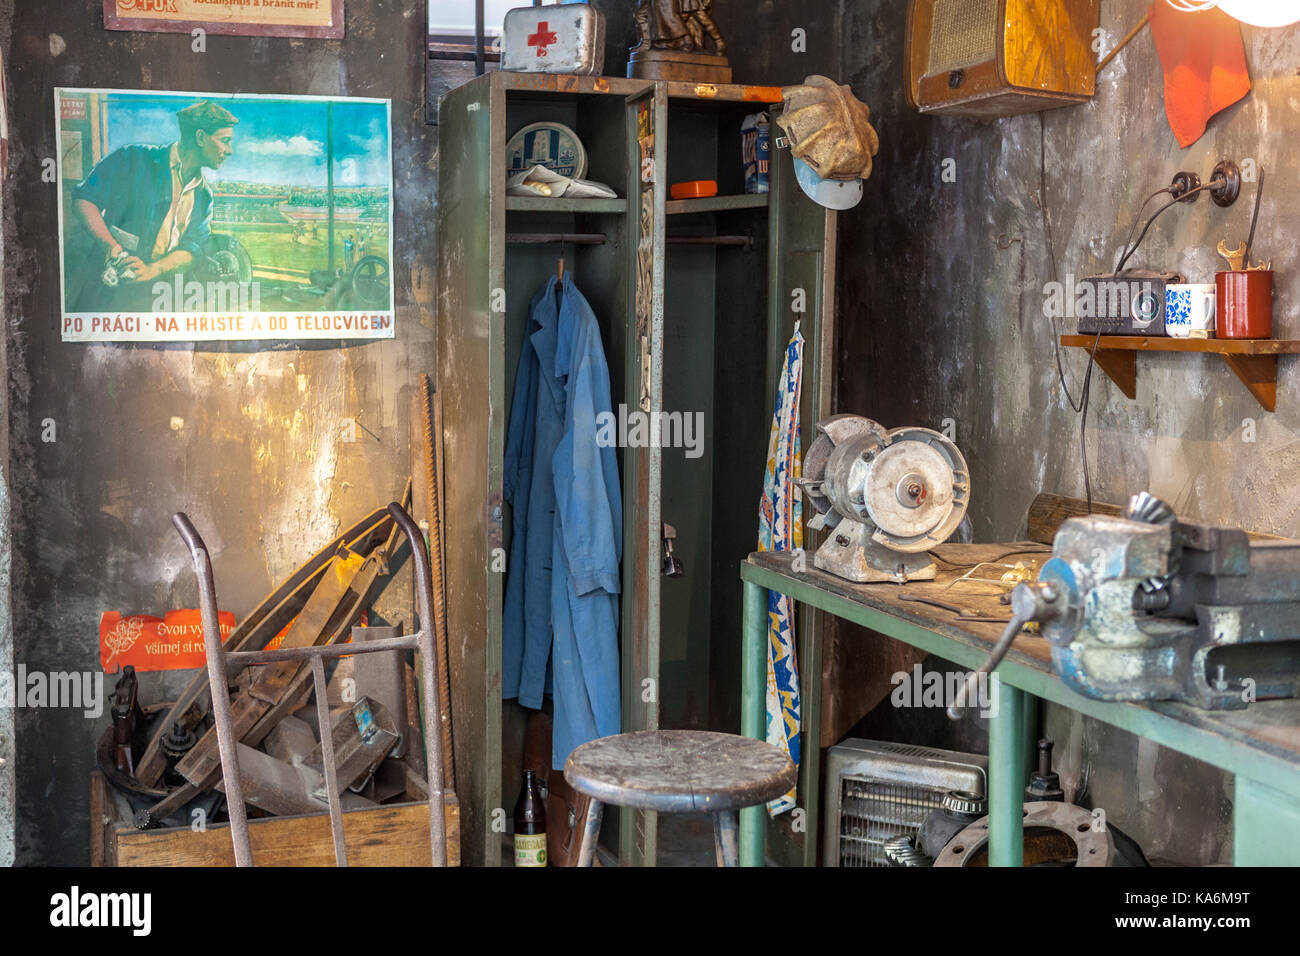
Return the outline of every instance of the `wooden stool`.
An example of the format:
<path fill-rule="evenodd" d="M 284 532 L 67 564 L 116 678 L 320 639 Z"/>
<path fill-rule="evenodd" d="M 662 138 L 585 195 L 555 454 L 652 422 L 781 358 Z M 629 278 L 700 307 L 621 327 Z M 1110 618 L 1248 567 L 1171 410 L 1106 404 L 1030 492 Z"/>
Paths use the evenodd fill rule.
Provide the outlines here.
<path fill-rule="evenodd" d="M 600 829 L 604 803 L 663 813 L 712 813 L 718 866 L 738 867 L 736 810 L 766 802 L 788 792 L 795 784 L 798 771 L 788 755 L 767 743 L 735 735 L 703 731 L 667 730 L 627 733 L 594 740 L 577 748 L 568 758 L 564 771 L 565 779 L 576 790 L 592 797 L 585 824 L 578 866 L 591 866 Z"/>

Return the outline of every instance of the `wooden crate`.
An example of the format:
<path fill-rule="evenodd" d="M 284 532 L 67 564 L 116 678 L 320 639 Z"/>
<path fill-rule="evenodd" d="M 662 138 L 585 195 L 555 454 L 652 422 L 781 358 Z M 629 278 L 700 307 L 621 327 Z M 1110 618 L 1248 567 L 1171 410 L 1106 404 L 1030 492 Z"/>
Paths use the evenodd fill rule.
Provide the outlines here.
<path fill-rule="evenodd" d="M 234 855 L 228 824 L 216 824 L 198 832 L 184 827 L 139 831 L 124 817 L 101 773 L 91 774 L 91 866 L 234 866 Z M 428 866 L 430 861 L 429 816 L 426 802 L 388 805 L 343 813 L 343 826 L 350 866 Z M 303 816 L 262 818 L 248 821 L 254 865 L 260 866 L 333 866 L 335 862 L 328 812 Z M 448 866 L 460 866 L 459 805 L 455 794 L 447 793 L 444 800 Z"/>

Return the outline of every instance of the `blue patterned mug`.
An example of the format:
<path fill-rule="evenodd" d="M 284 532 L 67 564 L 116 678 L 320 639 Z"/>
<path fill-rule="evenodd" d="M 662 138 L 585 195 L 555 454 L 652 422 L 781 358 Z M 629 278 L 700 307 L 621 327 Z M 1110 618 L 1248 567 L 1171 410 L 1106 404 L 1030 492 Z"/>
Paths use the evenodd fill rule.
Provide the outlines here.
<path fill-rule="evenodd" d="M 1216 288 L 1214 284 L 1171 284 L 1166 287 L 1166 313 L 1165 330 L 1170 337 L 1188 338 L 1194 332 L 1208 332 L 1212 334 L 1215 327 Z"/>

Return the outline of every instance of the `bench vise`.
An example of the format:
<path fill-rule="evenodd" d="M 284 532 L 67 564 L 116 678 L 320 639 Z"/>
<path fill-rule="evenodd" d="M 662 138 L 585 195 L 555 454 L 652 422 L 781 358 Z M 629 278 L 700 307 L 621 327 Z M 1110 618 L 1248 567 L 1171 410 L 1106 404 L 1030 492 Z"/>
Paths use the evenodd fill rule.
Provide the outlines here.
<path fill-rule="evenodd" d="M 1043 566 L 1037 582 L 1018 585 L 1011 598 L 1016 619 L 1037 621 L 1051 644 L 1054 667 L 1064 682 L 1085 696 L 1109 701 L 1178 700 L 1210 710 L 1241 709 L 1255 699 L 1300 697 L 1300 540 L 1251 541 L 1244 531 L 1179 522 L 1167 504 L 1145 493 L 1132 497 L 1122 518 L 1093 515 L 1064 521 L 1055 538 L 1052 558 Z"/>

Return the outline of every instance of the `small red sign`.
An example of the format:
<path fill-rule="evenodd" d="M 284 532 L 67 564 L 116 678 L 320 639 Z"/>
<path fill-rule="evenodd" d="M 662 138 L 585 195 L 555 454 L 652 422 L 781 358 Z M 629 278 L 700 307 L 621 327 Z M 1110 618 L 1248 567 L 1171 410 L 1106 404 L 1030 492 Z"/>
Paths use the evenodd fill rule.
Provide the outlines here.
<path fill-rule="evenodd" d="M 168 611 L 163 619 L 145 615 L 124 616 L 117 612 L 102 613 L 99 627 L 101 664 L 104 671 L 112 673 L 127 665 L 133 665 L 138 672 L 195 668 L 206 666 L 205 648 L 201 612 L 195 608 Z M 218 612 L 219 628 L 223 643 L 236 626 L 235 615 L 230 612 Z"/>
<path fill-rule="evenodd" d="M 69 120 L 83 120 L 87 118 L 87 103 L 84 98 L 76 96 L 59 96 L 60 119 Z"/>

